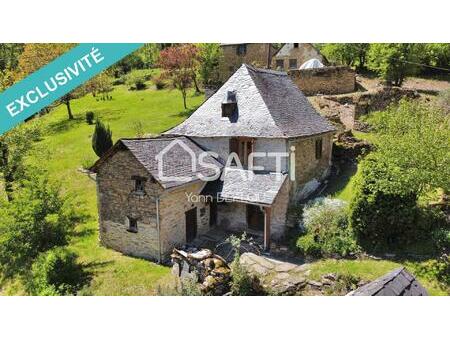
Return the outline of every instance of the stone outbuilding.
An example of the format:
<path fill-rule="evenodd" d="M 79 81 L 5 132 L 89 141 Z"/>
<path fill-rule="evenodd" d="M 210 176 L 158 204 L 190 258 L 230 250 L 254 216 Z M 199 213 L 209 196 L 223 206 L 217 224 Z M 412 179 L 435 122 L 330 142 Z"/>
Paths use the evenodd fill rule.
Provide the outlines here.
<path fill-rule="evenodd" d="M 326 58 L 310 43 L 286 43 L 279 49 L 272 59 L 272 68 L 276 70 L 283 71 L 287 71 L 291 70 L 298 69 L 302 64 L 311 59 L 315 59 L 319 60 L 323 64 L 327 64 Z"/>
<path fill-rule="evenodd" d="M 307 99 L 285 72 L 260 69 L 243 64 L 220 89 L 207 100 L 185 121 L 157 138 L 119 140 L 113 148 L 91 168 L 97 175 L 100 239 L 102 244 L 125 253 L 161 261 L 175 248 L 214 228 L 240 232 L 244 231 L 263 237 L 265 249 L 269 249 L 271 240 L 277 240 L 285 234 L 288 205 L 309 195 L 328 174 L 331 162 L 333 126 L 315 111 Z"/>

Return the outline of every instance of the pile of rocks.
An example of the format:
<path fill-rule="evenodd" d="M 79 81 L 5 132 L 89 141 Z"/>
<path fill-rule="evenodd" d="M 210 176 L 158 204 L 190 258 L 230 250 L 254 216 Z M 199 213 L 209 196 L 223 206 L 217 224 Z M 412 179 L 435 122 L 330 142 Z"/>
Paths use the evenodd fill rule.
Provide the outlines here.
<path fill-rule="evenodd" d="M 361 140 L 355 137 L 350 129 L 346 131 L 338 134 L 337 137 L 337 141 L 334 145 L 333 150 L 333 156 L 335 160 L 342 161 L 354 160 L 357 156 L 361 155 L 366 154 L 372 150 L 373 146 L 372 144 L 364 140 Z"/>
<path fill-rule="evenodd" d="M 210 249 L 203 249 L 196 251 L 190 252 L 182 250 L 174 249 L 171 257 L 173 265 L 172 272 L 174 274 L 180 278 L 193 278 L 200 283 L 200 288 L 203 294 L 212 295 L 222 295 L 228 292 L 230 287 L 231 273 L 231 269 L 225 260 L 221 256 L 214 254 Z"/>

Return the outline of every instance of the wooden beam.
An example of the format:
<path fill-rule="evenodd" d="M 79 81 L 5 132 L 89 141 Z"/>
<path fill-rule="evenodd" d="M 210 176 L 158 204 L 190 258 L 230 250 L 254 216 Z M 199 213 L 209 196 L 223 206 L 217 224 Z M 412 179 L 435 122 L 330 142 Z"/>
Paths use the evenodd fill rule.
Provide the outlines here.
<path fill-rule="evenodd" d="M 264 249 L 265 251 L 269 251 L 270 249 L 270 244 L 271 226 L 270 222 L 271 216 L 271 208 L 269 207 L 265 207 L 264 210 Z"/>

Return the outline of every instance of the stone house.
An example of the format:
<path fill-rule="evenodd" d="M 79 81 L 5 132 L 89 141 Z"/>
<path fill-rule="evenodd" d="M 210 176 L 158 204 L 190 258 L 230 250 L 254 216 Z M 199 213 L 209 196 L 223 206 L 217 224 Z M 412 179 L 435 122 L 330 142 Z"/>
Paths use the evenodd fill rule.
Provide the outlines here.
<path fill-rule="evenodd" d="M 262 68 L 270 68 L 273 57 L 277 50 L 271 43 L 243 43 L 239 44 L 220 44 L 223 56 L 219 63 L 219 76 L 222 83 L 228 79 L 242 64 L 248 64 Z"/>
<path fill-rule="evenodd" d="M 328 63 L 325 58 L 312 44 L 308 43 L 286 43 L 279 49 L 272 59 L 272 69 L 281 71 L 285 71 L 297 69 L 305 62 L 311 59 L 317 59 L 324 64 Z"/>
<path fill-rule="evenodd" d="M 331 161 L 333 126 L 315 111 L 307 99 L 285 72 L 259 69 L 243 64 L 220 89 L 207 100 L 185 121 L 156 138 L 119 140 L 91 169 L 97 173 L 97 186 L 100 230 L 100 241 L 104 245 L 125 253 L 161 261 L 171 252 L 172 248 L 188 242 L 215 227 L 231 231 L 246 231 L 263 237 L 265 249 L 269 249 L 271 239 L 280 239 L 286 231 L 286 217 L 289 204 L 310 194 L 328 174 Z"/>

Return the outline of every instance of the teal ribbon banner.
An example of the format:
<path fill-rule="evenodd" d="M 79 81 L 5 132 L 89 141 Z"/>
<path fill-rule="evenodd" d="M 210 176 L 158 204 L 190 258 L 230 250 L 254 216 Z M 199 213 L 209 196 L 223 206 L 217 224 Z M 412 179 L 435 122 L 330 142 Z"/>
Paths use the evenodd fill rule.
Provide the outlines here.
<path fill-rule="evenodd" d="M 0 95 L 0 135 L 14 127 L 18 124 L 84 83 L 99 73 L 142 46 L 142 44 L 130 43 L 84 43 L 78 45 L 50 63 L 4 91 Z"/>

